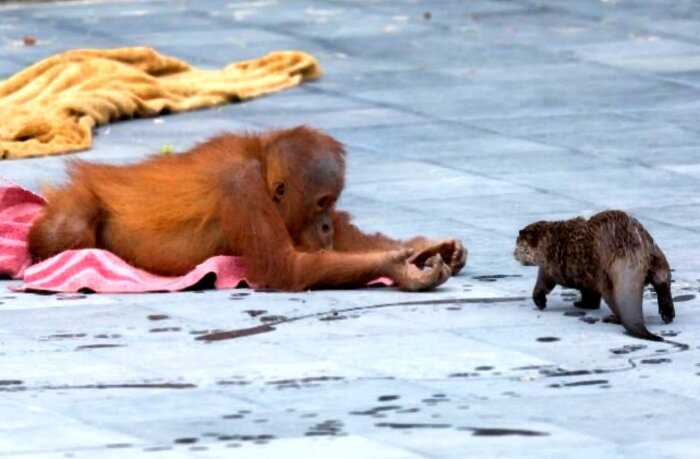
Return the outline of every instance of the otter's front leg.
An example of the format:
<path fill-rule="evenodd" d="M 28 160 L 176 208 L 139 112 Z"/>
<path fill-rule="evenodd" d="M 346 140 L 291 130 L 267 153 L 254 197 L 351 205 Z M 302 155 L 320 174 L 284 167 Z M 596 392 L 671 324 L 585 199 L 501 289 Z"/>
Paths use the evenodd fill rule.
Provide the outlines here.
<path fill-rule="evenodd" d="M 581 299 L 573 304 L 575 307 L 583 309 L 599 309 L 601 304 L 601 294 L 595 291 L 587 289 L 581 289 Z"/>
<path fill-rule="evenodd" d="M 543 268 L 539 267 L 537 280 L 535 286 L 533 290 L 533 300 L 536 306 L 541 310 L 545 309 L 547 301 L 546 297 L 554 288 L 556 284 L 553 280 L 549 279 L 545 273 Z"/>

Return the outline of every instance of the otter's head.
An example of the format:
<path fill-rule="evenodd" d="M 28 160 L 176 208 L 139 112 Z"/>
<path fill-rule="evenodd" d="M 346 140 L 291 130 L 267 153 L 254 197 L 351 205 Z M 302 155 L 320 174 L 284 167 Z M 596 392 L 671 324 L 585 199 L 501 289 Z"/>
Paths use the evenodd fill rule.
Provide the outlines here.
<path fill-rule="evenodd" d="M 514 256 L 516 260 L 525 266 L 533 266 L 538 265 L 540 261 L 544 259 L 543 252 L 544 249 L 543 244 L 547 227 L 547 222 L 541 221 L 529 225 L 519 231 Z"/>

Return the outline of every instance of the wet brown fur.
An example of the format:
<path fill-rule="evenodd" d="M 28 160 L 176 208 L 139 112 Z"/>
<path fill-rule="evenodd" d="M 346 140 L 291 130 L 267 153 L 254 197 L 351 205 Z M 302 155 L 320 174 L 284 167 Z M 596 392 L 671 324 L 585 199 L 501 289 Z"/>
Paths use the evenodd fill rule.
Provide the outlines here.
<path fill-rule="evenodd" d="M 226 134 L 215 137 L 181 154 L 157 155 L 137 164 L 117 166 L 76 161 L 69 166 L 69 183 L 47 192 L 48 205 L 29 233 L 29 250 L 36 259 L 44 259 L 68 249 L 96 247 L 110 250 L 135 266 L 163 275 L 181 275 L 212 255 L 237 255 L 243 257 L 249 279 L 258 286 L 288 290 L 301 290 L 309 288 L 361 286 L 380 276 L 391 277 L 400 287 L 410 290 L 432 289 L 464 265 L 466 252 L 458 241 L 431 242 L 421 237 L 405 243 L 380 235 L 366 235 L 350 223 L 349 215 L 335 210 L 335 204 L 343 188 L 345 171 L 344 150 L 340 143 L 317 130 L 304 126 L 258 134 Z"/>
<path fill-rule="evenodd" d="M 541 310 L 546 306 L 546 295 L 557 285 L 580 290 L 582 297 L 576 306 L 587 309 L 599 308 L 601 298 L 605 300 L 614 314 L 631 334 L 643 338 L 657 340 L 661 338 L 650 333 L 644 325 L 642 313 L 643 287 L 650 282 L 657 292 L 660 315 L 666 323 L 673 320 L 675 313 L 670 291 L 671 273 L 666 257 L 640 222 L 621 211 L 610 210 L 599 213 L 587 220 L 580 217 L 563 221 L 541 221 L 529 225 L 520 231 L 514 256 L 517 260 L 526 265 L 535 265 L 539 267 L 538 278 L 533 293 L 533 300 Z"/>

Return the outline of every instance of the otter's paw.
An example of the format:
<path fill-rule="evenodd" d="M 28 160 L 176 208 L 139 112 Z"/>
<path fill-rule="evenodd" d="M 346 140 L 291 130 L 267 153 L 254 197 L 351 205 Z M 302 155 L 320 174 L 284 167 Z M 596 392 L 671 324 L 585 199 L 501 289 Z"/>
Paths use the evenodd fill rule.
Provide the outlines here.
<path fill-rule="evenodd" d="M 674 320 L 675 316 L 675 309 L 671 298 L 667 299 L 661 298 L 659 300 L 659 313 L 662 319 L 666 324 L 670 323 Z"/>
<path fill-rule="evenodd" d="M 546 307 L 547 301 L 546 294 L 542 293 L 537 293 L 533 294 L 533 300 L 535 304 L 539 310 L 544 310 Z"/>
<path fill-rule="evenodd" d="M 583 300 L 579 300 L 574 303 L 574 306 L 581 309 L 592 310 L 599 309 L 600 307 L 600 303 L 596 304 L 594 303 L 586 302 Z"/>
<path fill-rule="evenodd" d="M 671 307 L 666 309 L 661 309 L 661 307 L 659 312 L 662 319 L 666 324 L 670 323 L 674 320 L 675 316 L 675 311 L 673 306 L 671 304 Z"/>

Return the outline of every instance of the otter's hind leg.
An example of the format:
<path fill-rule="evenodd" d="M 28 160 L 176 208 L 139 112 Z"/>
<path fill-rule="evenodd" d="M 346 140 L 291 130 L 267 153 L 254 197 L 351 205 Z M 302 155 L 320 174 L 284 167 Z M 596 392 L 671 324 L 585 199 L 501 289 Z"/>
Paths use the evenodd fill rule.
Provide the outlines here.
<path fill-rule="evenodd" d="M 648 278 L 656 293 L 657 297 L 659 313 L 665 323 L 669 323 L 673 321 L 675 317 L 675 311 L 671 291 L 671 271 L 665 258 L 662 253 L 660 256 L 654 255 Z"/>
<path fill-rule="evenodd" d="M 573 304 L 575 307 L 583 309 L 589 309 L 591 310 L 600 308 L 601 300 L 601 294 L 592 290 L 586 289 L 581 289 L 581 299 Z"/>
<path fill-rule="evenodd" d="M 49 192 L 48 202 L 41 215 L 32 225 L 28 237 L 28 246 L 30 254 L 36 259 L 43 260 L 66 250 L 81 248 L 96 247 L 98 237 L 97 233 L 99 224 L 100 212 L 99 204 L 92 193 L 87 188 L 77 185 Z"/>

